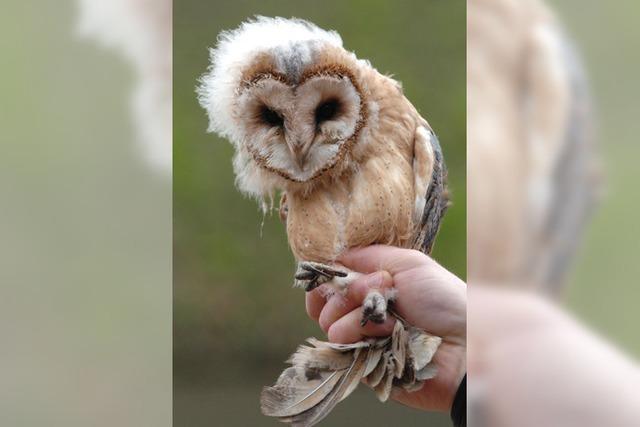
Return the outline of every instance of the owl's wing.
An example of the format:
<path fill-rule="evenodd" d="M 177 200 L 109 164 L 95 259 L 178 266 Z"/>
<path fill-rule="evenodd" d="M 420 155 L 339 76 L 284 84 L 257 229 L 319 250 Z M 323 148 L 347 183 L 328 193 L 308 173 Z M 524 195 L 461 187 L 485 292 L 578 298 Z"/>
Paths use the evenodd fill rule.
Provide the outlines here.
<path fill-rule="evenodd" d="M 442 219 L 448 205 L 448 194 L 446 184 L 446 178 L 447 172 L 438 138 L 425 121 L 417 127 L 414 138 L 414 155 L 413 164 L 415 200 L 414 221 L 416 229 L 412 244 L 412 249 L 417 249 L 425 253 L 430 253 Z"/>
<path fill-rule="evenodd" d="M 530 67 L 528 78 L 525 82 L 529 94 L 528 137 L 533 143 L 528 146 L 530 158 L 539 152 L 537 163 L 545 166 L 539 171 L 532 167 L 531 177 L 532 187 L 538 190 L 531 199 L 529 211 L 539 211 L 537 223 L 532 222 L 531 252 L 523 273 L 535 282 L 546 284 L 546 290 L 554 294 L 559 292 L 569 264 L 578 247 L 579 239 L 598 200 L 601 187 L 599 168 L 594 146 L 592 103 L 583 65 L 574 47 L 560 31 L 555 31 L 552 44 L 545 39 L 535 41 L 528 63 Z M 549 110 L 549 105 L 559 105 L 564 111 Z M 538 196 L 547 193 L 547 198 Z M 533 135 L 535 130 L 541 135 Z M 565 78 L 558 78 L 558 73 Z"/>

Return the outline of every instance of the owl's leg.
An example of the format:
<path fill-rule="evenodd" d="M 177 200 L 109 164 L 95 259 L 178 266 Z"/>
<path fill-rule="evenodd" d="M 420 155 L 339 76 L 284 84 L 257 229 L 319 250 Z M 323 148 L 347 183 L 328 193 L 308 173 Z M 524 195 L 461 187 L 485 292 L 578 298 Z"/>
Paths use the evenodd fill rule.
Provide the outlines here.
<path fill-rule="evenodd" d="M 302 287 L 308 292 L 323 284 L 334 281 L 345 287 L 349 284 L 345 282 L 345 280 L 349 274 L 348 272 L 328 265 L 309 261 L 304 261 L 299 263 L 295 276 L 296 281 L 294 286 Z"/>

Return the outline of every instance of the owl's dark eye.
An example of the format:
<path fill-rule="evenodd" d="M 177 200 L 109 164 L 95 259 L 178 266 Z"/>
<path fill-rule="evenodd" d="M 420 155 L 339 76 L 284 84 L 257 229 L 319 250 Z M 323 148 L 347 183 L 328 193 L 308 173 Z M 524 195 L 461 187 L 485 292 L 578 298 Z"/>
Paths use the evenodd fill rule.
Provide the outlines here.
<path fill-rule="evenodd" d="M 284 122 L 282 116 L 271 108 L 265 106 L 261 108 L 261 113 L 260 113 L 262 121 L 270 126 L 274 127 L 278 127 L 282 126 Z"/>
<path fill-rule="evenodd" d="M 334 118 L 338 112 L 340 105 L 337 99 L 332 99 L 327 101 L 323 102 L 316 108 L 315 113 L 315 119 L 317 124 L 330 120 Z"/>

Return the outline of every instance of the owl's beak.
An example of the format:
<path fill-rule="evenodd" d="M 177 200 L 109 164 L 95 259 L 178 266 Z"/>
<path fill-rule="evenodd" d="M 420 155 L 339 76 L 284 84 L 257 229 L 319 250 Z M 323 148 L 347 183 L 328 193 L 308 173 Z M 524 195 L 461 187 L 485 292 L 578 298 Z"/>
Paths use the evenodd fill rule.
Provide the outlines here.
<path fill-rule="evenodd" d="M 306 162 L 308 153 L 313 141 L 311 141 L 303 145 L 298 143 L 293 144 L 289 143 L 287 144 L 293 158 L 300 171 L 302 171 Z"/>

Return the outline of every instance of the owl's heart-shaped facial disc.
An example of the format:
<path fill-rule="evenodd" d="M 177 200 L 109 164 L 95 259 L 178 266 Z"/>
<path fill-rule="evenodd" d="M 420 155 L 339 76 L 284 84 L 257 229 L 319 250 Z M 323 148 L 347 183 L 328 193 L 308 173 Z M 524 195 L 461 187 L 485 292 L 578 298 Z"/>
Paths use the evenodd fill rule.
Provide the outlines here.
<path fill-rule="evenodd" d="M 320 71 L 306 76 L 296 84 L 287 83 L 277 75 L 263 74 L 241 89 L 236 108 L 236 116 L 244 131 L 243 140 L 257 165 L 293 181 L 304 182 L 314 179 L 335 166 L 341 157 L 348 143 L 355 139 L 362 116 L 362 97 L 350 77 Z"/>

